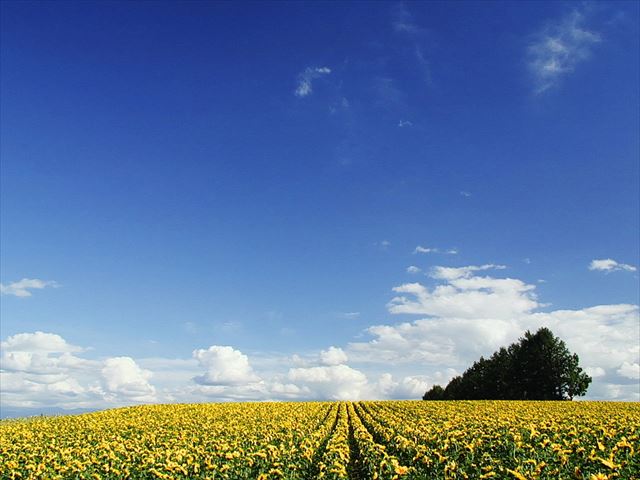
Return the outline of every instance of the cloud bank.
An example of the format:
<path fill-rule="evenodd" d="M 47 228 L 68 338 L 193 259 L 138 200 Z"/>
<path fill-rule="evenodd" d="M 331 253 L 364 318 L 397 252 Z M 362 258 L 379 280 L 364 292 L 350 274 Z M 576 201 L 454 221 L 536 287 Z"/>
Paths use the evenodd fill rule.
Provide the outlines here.
<path fill-rule="evenodd" d="M 443 384 L 466 368 L 481 355 L 487 356 L 500 347 L 516 341 L 526 331 L 546 326 L 566 342 L 569 349 L 580 356 L 580 363 L 594 378 L 587 399 L 640 400 L 638 381 L 640 377 L 640 318 L 638 306 L 629 304 L 598 305 L 575 310 L 546 310 L 535 293 L 535 286 L 520 279 L 487 275 L 505 270 L 505 265 L 487 264 L 456 267 L 437 266 L 430 271 L 432 287 L 415 282 L 395 286 L 387 308 L 391 315 L 407 315 L 417 317 L 408 321 L 380 323 L 365 329 L 366 339 L 289 357 L 273 354 L 245 353 L 232 346 L 213 345 L 194 350 L 188 359 L 137 359 L 127 356 L 92 359 L 87 357 L 90 350 L 73 344 L 56 334 L 43 332 L 21 333 L 7 337 L 0 345 L 0 401 L 4 407 L 35 409 L 49 407 L 68 409 L 97 408 L 152 402 L 183 402 L 206 401 L 418 398 L 434 383 Z"/>

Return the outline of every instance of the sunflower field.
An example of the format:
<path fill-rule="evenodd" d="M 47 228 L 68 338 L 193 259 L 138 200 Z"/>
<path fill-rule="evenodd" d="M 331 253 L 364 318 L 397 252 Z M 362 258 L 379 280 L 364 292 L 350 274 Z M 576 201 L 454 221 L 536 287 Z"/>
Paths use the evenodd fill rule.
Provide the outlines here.
<path fill-rule="evenodd" d="M 157 405 L 130 407 L 79 415 L 6 420 L 0 422 L 0 479 L 323 479 L 335 480 L 394 479 L 640 479 L 640 404 L 604 402 L 426 401 L 376 401 L 362 402 L 249 403 Z"/>

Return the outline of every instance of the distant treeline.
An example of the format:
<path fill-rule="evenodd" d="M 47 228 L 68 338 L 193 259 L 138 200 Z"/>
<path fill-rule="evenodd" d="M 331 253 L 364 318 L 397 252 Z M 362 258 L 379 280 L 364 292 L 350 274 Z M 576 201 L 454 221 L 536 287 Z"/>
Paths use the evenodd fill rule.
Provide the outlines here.
<path fill-rule="evenodd" d="M 482 357 L 461 375 L 453 378 L 445 388 L 435 385 L 423 395 L 423 400 L 474 400 L 483 399 L 516 400 L 563 400 L 584 395 L 592 380 L 578 364 L 579 360 L 578 355 L 570 353 L 563 341 L 558 338 L 547 328 L 541 328 L 534 334 L 528 331 L 518 342 L 499 349 L 488 360 Z"/>

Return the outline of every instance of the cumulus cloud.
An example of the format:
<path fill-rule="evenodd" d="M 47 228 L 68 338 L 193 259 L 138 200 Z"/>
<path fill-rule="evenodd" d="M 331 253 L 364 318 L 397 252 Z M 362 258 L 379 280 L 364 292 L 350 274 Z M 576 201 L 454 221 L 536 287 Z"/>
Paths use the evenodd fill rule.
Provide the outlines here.
<path fill-rule="evenodd" d="M 46 281 L 38 279 L 33 279 L 23 278 L 21 280 L 7 284 L 0 284 L 0 293 L 3 295 L 11 295 L 19 297 L 28 297 L 32 296 L 32 292 L 29 290 L 38 289 L 43 289 L 47 287 L 59 287 L 56 281 Z"/>
<path fill-rule="evenodd" d="M 309 95 L 313 92 L 313 81 L 323 76 L 331 73 L 331 69 L 327 67 L 308 67 L 298 75 L 298 82 L 295 91 L 295 95 L 299 97 L 305 97 Z"/>
<path fill-rule="evenodd" d="M 215 345 L 194 351 L 191 358 L 136 359 L 125 356 L 97 359 L 85 358 L 86 349 L 71 343 L 55 333 L 35 332 L 12 335 L 0 343 L 0 402 L 5 406 L 15 408 L 102 408 L 148 402 L 344 399 L 418 398 L 435 383 L 444 385 L 482 355 L 487 356 L 500 347 L 516 341 L 526 331 L 547 327 L 566 342 L 569 349 L 580 356 L 580 363 L 594 379 L 588 394 L 588 399 L 639 400 L 638 381 L 640 374 L 640 318 L 638 306 L 628 304 L 600 305 L 586 308 L 545 311 L 535 295 L 535 286 L 514 278 L 498 278 L 485 274 L 492 270 L 494 275 L 504 269 L 502 265 L 487 264 L 479 266 L 437 267 L 430 272 L 435 285 L 430 287 L 415 282 L 394 287 L 395 295 L 388 304 L 389 313 L 418 315 L 414 320 L 369 326 L 364 333 L 370 337 L 349 343 L 294 355 L 257 354 L 252 359 L 233 347 Z"/>
<path fill-rule="evenodd" d="M 618 375 L 628 378 L 637 380 L 640 379 L 640 363 L 630 363 L 625 361 L 617 371 Z"/>
<path fill-rule="evenodd" d="M 436 268 L 433 276 L 443 282 L 431 289 L 418 283 L 406 284 L 392 289 L 404 295 L 393 298 L 387 307 L 391 313 L 422 315 L 421 319 L 397 324 L 375 325 L 366 330 L 372 340 L 350 343 L 346 350 L 352 362 L 366 362 L 388 366 L 411 365 L 427 374 L 445 367 L 463 370 L 481 355 L 489 355 L 498 348 L 514 342 L 527 330 L 534 331 L 543 326 L 547 327 L 566 342 L 569 349 L 579 355 L 583 367 L 594 376 L 594 382 L 589 391 L 589 398 L 638 399 L 637 381 L 634 389 L 630 381 L 636 379 L 640 357 L 640 347 L 637 340 L 640 336 L 640 319 L 638 306 L 626 304 L 602 305 L 576 310 L 558 310 L 543 312 L 534 292 L 535 286 L 517 279 L 476 276 L 476 272 L 495 268 L 495 264 L 480 266 L 463 267 L 451 270 Z"/>
<path fill-rule="evenodd" d="M 394 399 L 404 399 L 408 398 L 419 399 L 428 390 L 429 384 L 424 378 L 408 376 L 396 381 L 391 373 L 383 373 L 375 384 L 374 389 L 377 394 L 377 398 Z"/>
<path fill-rule="evenodd" d="M 155 401 L 155 389 L 148 382 L 151 373 L 138 367 L 134 360 L 128 357 L 118 357 L 101 360 L 91 360 L 76 355 L 86 349 L 73 345 L 57 334 L 41 332 L 15 334 L 9 337 L 0 344 L 2 352 L 0 359 L 0 382 L 2 386 L 0 393 L 0 403 L 9 407 L 34 408 L 57 407 L 69 409 L 78 408 L 103 408 L 109 406 Z"/>
<path fill-rule="evenodd" d="M 602 271 L 608 273 L 615 271 L 635 271 L 638 269 L 636 267 L 628 264 L 620 263 L 614 260 L 609 258 L 610 259 L 596 259 L 592 260 L 589 266 L 589 270 L 598 271 Z"/>
<path fill-rule="evenodd" d="M 217 385 L 221 386 L 247 384 L 256 382 L 260 380 L 253 370 L 246 355 L 230 346 L 218 346 L 214 345 L 206 349 L 198 349 L 193 352 L 193 357 L 199 362 L 200 366 L 206 369 L 205 373 L 194 378 L 197 383 L 204 385 Z"/>
<path fill-rule="evenodd" d="M 446 284 L 430 289 L 419 283 L 409 283 L 393 288 L 394 292 L 402 294 L 391 299 L 387 307 L 391 313 L 420 314 L 436 317 L 453 318 L 501 319 L 509 319 L 522 314 L 528 313 L 539 306 L 533 291 L 535 287 L 516 279 L 498 279 L 490 277 L 464 277 L 448 280 Z"/>
<path fill-rule="evenodd" d="M 408 267 L 407 266 L 406 272 L 412 274 L 416 274 L 421 272 L 421 269 L 418 267 L 412 265 Z"/>
<path fill-rule="evenodd" d="M 558 85 L 562 78 L 573 72 L 578 65 L 591 57 L 594 45 L 602 41 L 599 33 L 589 30 L 584 26 L 585 16 L 582 12 L 575 10 L 563 18 L 547 25 L 533 37 L 533 41 L 528 45 L 529 68 L 535 84 L 535 92 L 540 94 Z"/>
<path fill-rule="evenodd" d="M 155 388 L 148 382 L 152 375 L 149 370 L 141 369 L 131 357 L 114 357 L 106 359 L 102 370 L 103 382 L 106 392 L 113 394 L 117 397 L 122 396 L 137 401 L 155 401 Z"/>
<path fill-rule="evenodd" d="M 6 341 L 1 342 L 0 346 L 4 352 L 36 352 L 44 354 L 49 353 L 69 353 L 83 351 L 81 347 L 75 346 L 68 343 L 59 335 L 37 331 L 33 333 L 21 333 L 8 337 Z"/>
<path fill-rule="evenodd" d="M 606 373 L 604 369 L 600 367 L 587 367 L 585 370 L 586 373 L 593 378 L 595 378 L 602 377 L 606 375 Z"/>
<path fill-rule="evenodd" d="M 368 398 L 370 395 L 370 387 L 366 375 L 362 372 L 346 365 L 341 364 L 337 365 L 319 366 L 303 368 L 294 368 L 290 369 L 287 377 L 290 382 L 306 390 L 309 394 L 311 399 L 354 400 Z"/>
<path fill-rule="evenodd" d="M 347 362 L 348 358 L 345 352 L 340 348 L 331 346 L 326 350 L 320 351 L 320 356 L 321 362 L 325 365 L 337 365 L 342 364 Z"/>

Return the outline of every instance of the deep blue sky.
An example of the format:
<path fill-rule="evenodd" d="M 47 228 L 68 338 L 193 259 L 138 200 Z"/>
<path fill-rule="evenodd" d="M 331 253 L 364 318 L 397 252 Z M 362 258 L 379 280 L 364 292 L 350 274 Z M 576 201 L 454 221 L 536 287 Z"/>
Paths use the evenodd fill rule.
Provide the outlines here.
<path fill-rule="evenodd" d="M 595 305 L 639 302 L 637 271 L 589 271 L 591 260 L 609 258 L 634 267 L 639 266 L 639 81 L 638 2 L 575 3 L 557 2 L 294 3 L 276 2 L 3 2 L 1 28 L 2 282 L 6 285 L 24 278 L 58 282 L 59 287 L 32 291 L 32 297 L 2 296 L 2 338 L 22 332 L 55 332 L 73 344 L 92 347 L 91 356 L 188 357 L 193 348 L 229 344 L 243 351 L 301 352 L 349 343 L 370 325 L 401 321 L 387 311 L 393 287 L 413 280 L 433 286 L 433 278 L 408 276 L 405 268 L 499 264 L 509 267 L 499 274 L 534 284 L 544 309 L 578 309 Z M 536 60 L 549 61 L 548 37 L 563 40 L 557 73 L 543 78 Z M 328 69 L 311 77 L 312 92 L 304 96 L 294 94 L 307 70 Z M 457 254 L 411 254 L 417 245 L 458 250 Z"/>

